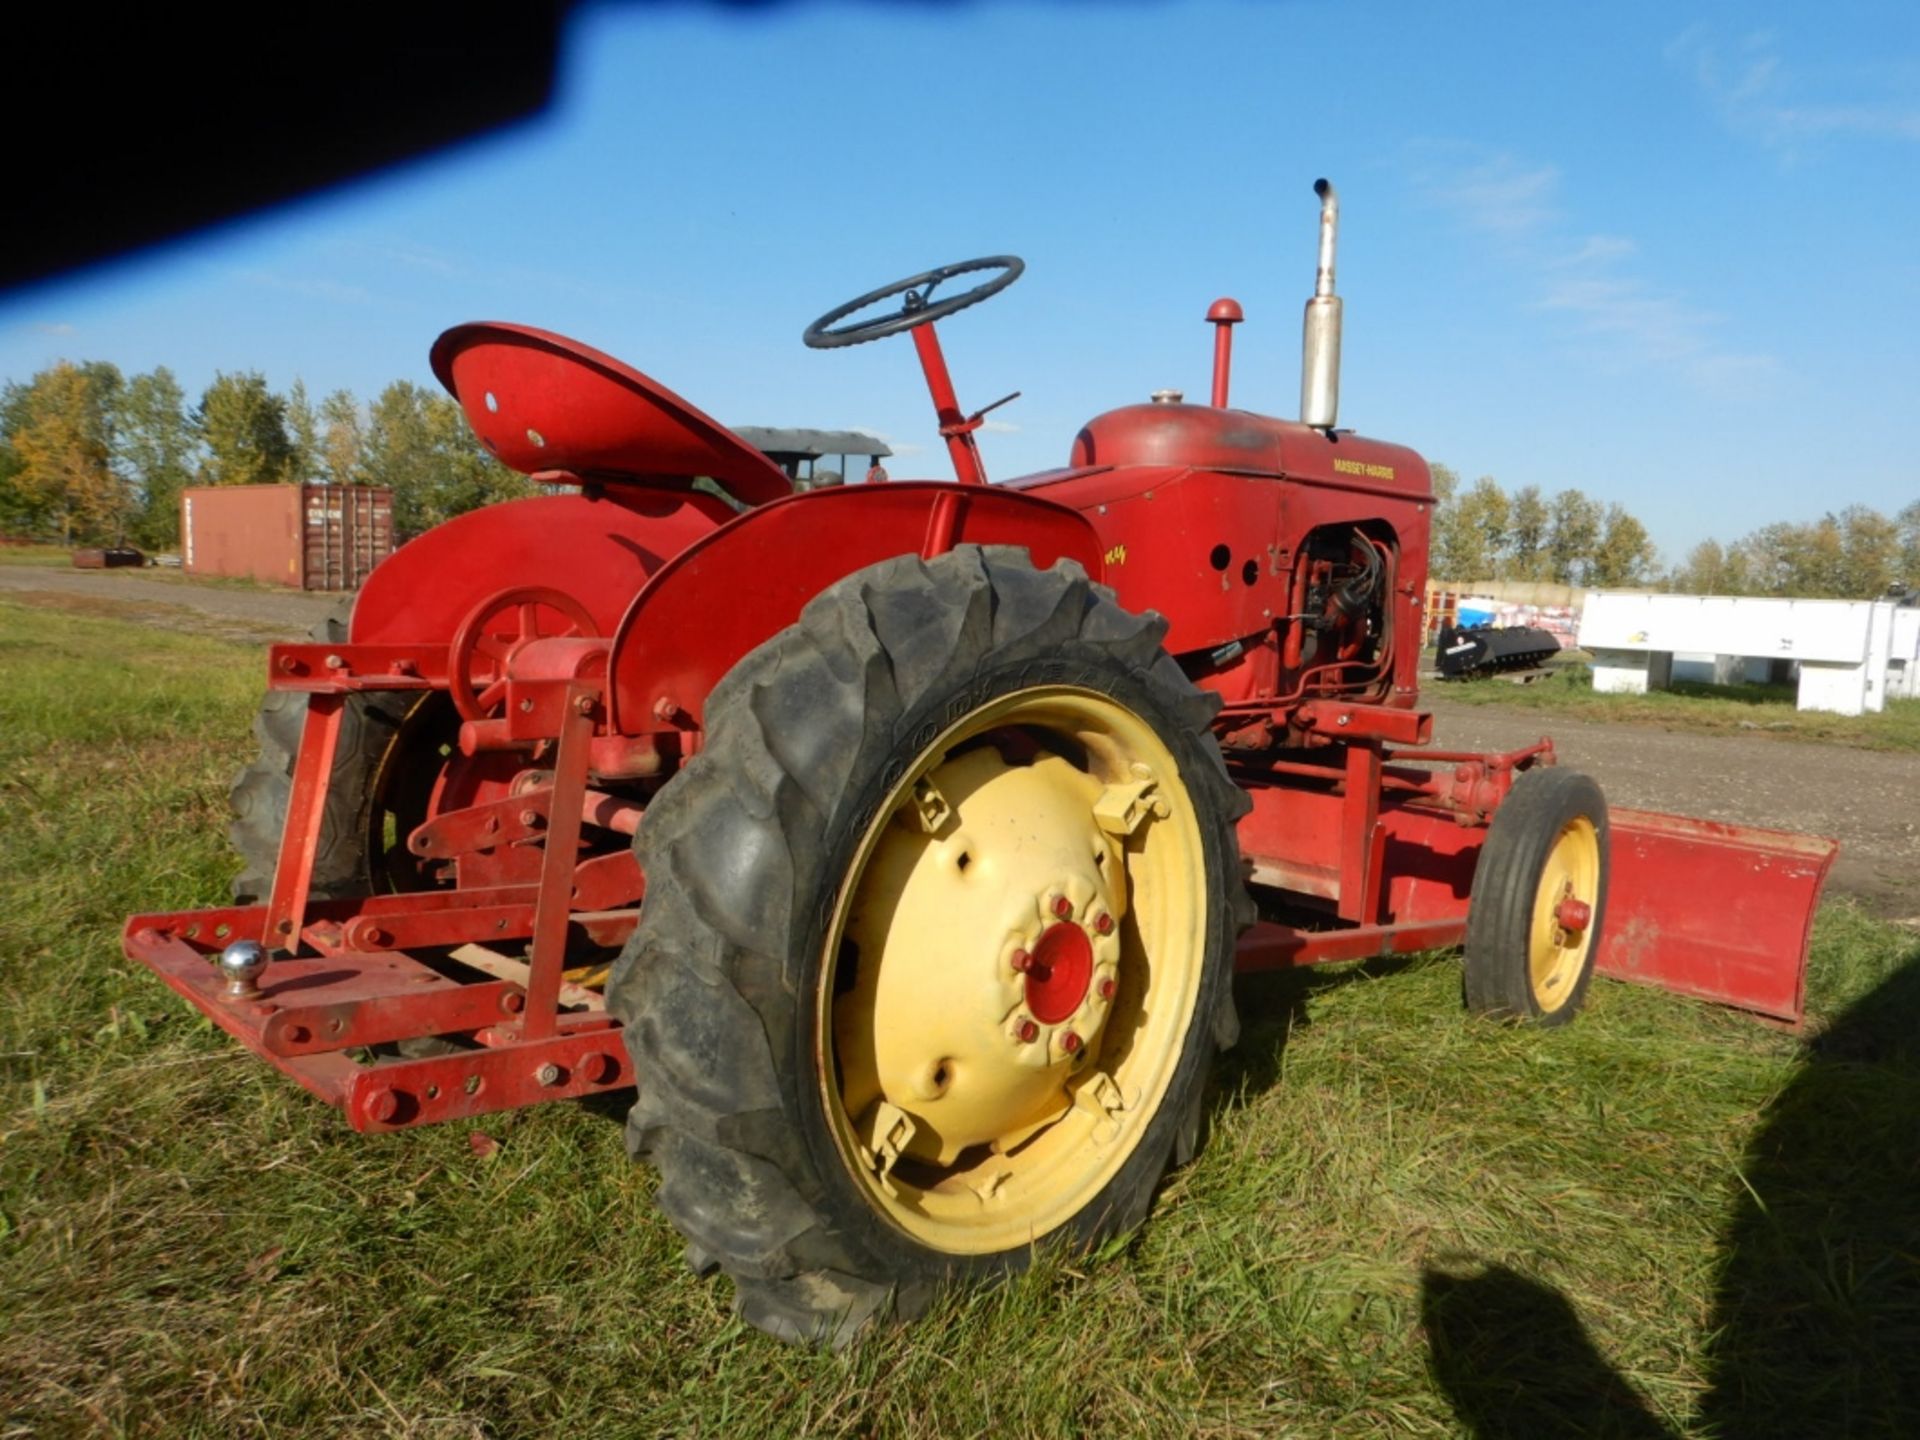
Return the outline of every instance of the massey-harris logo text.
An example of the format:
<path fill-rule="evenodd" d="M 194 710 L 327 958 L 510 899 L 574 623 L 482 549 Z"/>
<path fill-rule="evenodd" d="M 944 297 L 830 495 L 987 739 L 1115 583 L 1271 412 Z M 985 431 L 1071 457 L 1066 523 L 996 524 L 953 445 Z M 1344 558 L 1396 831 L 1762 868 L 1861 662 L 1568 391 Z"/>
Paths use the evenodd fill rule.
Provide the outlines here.
<path fill-rule="evenodd" d="M 1333 464 L 1334 472 L 1361 476 L 1367 478 L 1389 480 L 1393 479 L 1395 474 L 1393 466 L 1343 459 L 1334 459 Z"/>

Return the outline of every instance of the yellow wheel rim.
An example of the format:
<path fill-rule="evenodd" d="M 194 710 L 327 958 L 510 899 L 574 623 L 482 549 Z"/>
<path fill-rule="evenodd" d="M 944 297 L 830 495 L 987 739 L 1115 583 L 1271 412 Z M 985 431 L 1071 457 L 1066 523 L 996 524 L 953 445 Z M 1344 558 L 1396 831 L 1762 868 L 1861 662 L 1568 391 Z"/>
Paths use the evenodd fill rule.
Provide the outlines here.
<path fill-rule="evenodd" d="M 1534 1001 L 1541 1013 L 1553 1013 L 1568 1003 L 1584 970 L 1593 939 L 1592 918 L 1598 899 L 1601 856 L 1598 834 L 1590 819 L 1578 816 L 1562 827 L 1543 866 L 1534 902 L 1529 939 L 1529 981 Z"/>
<path fill-rule="evenodd" d="M 864 831 L 825 935 L 816 1055 L 826 1111 L 841 1157 L 878 1212 L 917 1241 L 949 1254 L 988 1254 L 1036 1241 L 1087 1208 L 1137 1148 L 1177 1069 L 1204 974 L 1208 891 L 1199 819 L 1172 755 L 1147 722 L 1104 694 L 1073 687 L 1039 687 L 1000 697 L 951 726 L 914 758 Z"/>

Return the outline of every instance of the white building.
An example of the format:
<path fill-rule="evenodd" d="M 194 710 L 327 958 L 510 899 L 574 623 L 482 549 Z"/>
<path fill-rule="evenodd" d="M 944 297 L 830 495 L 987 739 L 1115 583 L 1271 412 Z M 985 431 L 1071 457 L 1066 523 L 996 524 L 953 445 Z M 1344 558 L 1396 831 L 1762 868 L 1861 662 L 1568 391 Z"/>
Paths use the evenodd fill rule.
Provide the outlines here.
<path fill-rule="evenodd" d="M 1578 643 L 1594 654 L 1594 688 L 1600 692 L 1637 693 L 1668 687 L 1679 668 L 1680 676 L 1718 683 L 1767 678 L 1781 662 L 1791 662 L 1799 677 L 1798 708 L 1852 715 L 1882 710 L 1888 697 L 1920 696 L 1920 609 L 1888 602 L 1670 595 L 1593 591 L 1585 597 Z"/>

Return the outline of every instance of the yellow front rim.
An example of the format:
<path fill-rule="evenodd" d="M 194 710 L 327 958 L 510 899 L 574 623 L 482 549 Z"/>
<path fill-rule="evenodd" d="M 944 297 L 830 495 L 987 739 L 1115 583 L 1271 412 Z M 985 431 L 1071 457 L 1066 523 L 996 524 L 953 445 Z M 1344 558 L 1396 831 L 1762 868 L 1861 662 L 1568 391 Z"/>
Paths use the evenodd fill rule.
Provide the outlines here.
<path fill-rule="evenodd" d="M 1584 970 L 1593 938 L 1592 915 L 1598 903 L 1601 845 L 1593 822 L 1578 816 L 1562 827 L 1543 866 L 1534 901 L 1529 938 L 1529 980 L 1535 1004 L 1543 1014 L 1559 1010 L 1569 1001 Z"/>
<path fill-rule="evenodd" d="M 1173 1080 L 1200 990 L 1209 917 L 1200 823 L 1172 755 L 1147 723 L 1108 696 L 1072 686 L 1018 691 L 975 710 L 925 747 L 891 790 L 862 837 L 825 934 L 817 1050 L 824 1103 L 841 1157 L 878 1211 L 916 1240 L 950 1254 L 986 1254 L 1036 1241 L 1086 1208 L 1136 1149 Z"/>

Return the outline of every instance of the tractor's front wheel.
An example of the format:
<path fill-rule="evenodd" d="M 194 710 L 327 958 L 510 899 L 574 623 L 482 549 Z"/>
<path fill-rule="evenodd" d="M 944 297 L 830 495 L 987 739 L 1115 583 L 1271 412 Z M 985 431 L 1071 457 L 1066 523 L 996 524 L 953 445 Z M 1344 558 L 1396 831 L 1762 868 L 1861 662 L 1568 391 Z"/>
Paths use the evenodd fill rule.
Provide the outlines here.
<path fill-rule="evenodd" d="M 636 842 L 649 885 L 641 922 L 608 988 L 640 1077 L 629 1142 L 661 1171 L 659 1198 L 699 1265 L 725 1268 L 748 1321 L 788 1339 L 844 1341 L 889 1301 L 910 1316 L 944 1280 L 994 1277 L 1023 1267 L 1037 1241 L 1084 1248 L 1143 1219 L 1162 1173 L 1197 1144 L 1203 1084 L 1214 1053 L 1236 1034 L 1230 987 L 1234 941 L 1253 913 L 1240 878 L 1233 822 L 1244 807 L 1207 728 L 1214 708 L 1161 649 L 1163 621 L 1127 614 L 1070 563 L 1040 573 L 1018 552 L 966 547 L 933 561 L 891 560 L 830 587 L 790 627 L 744 659 L 711 694 L 706 748 L 654 800 Z"/>
<path fill-rule="evenodd" d="M 1550 768 L 1523 773 L 1493 817 L 1474 876 L 1464 948 L 1464 990 L 1471 1011 L 1552 1027 L 1570 1021 L 1584 1003 L 1603 926 L 1609 861 L 1608 807 L 1598 784 L 1588 775 L 1567 769 Z"/>

